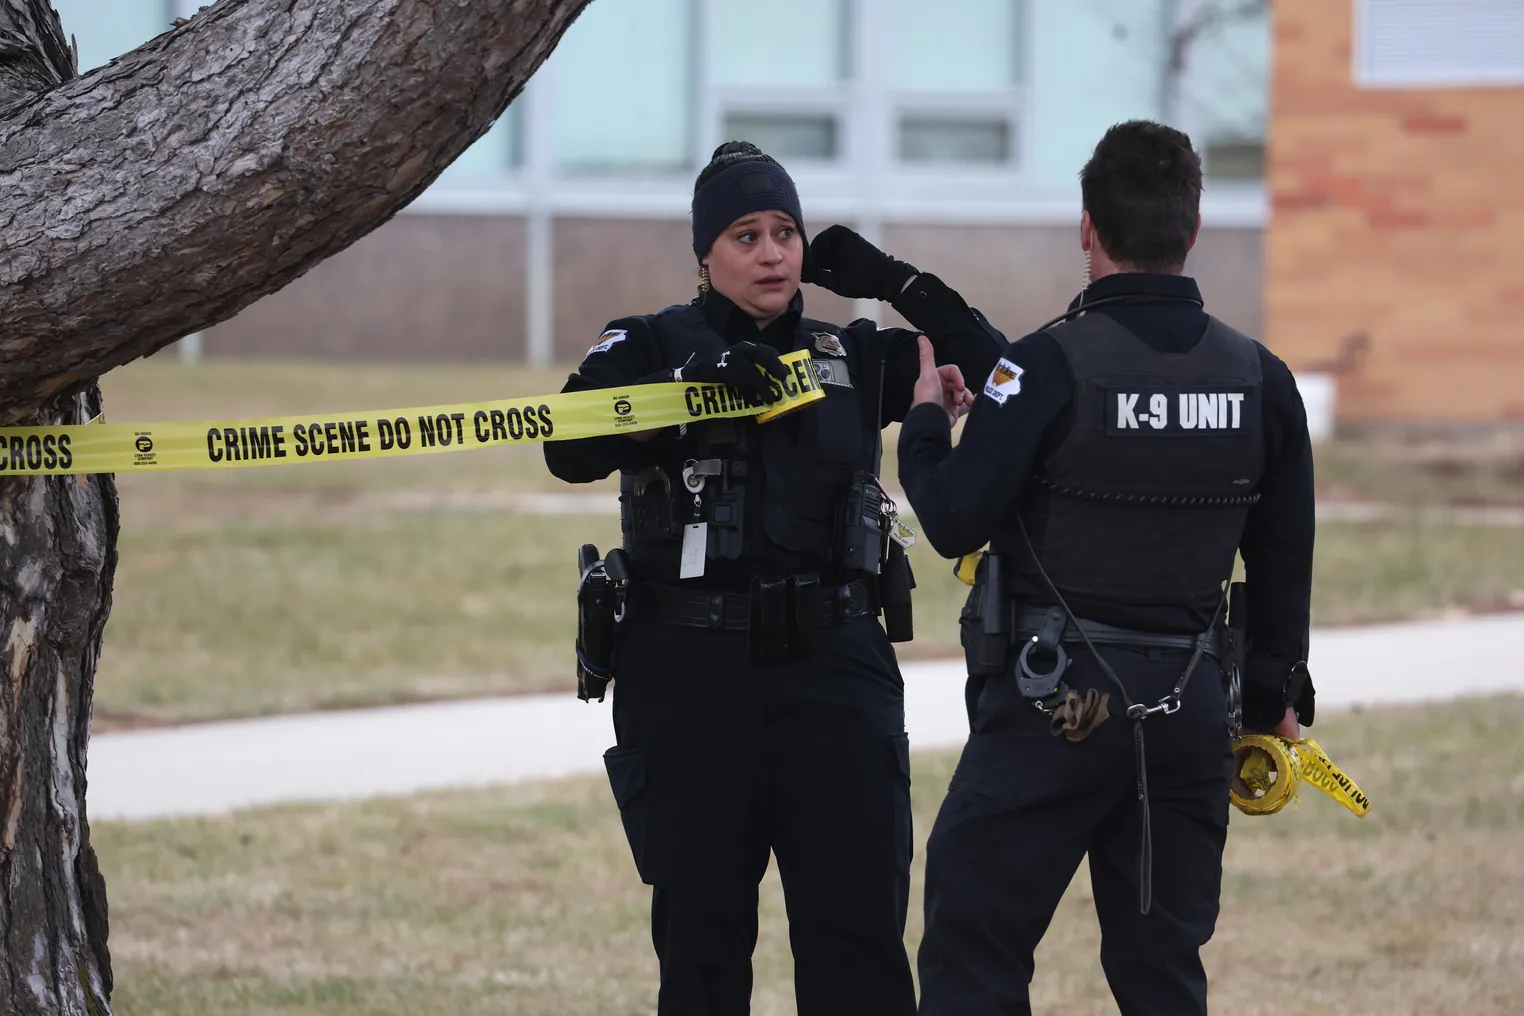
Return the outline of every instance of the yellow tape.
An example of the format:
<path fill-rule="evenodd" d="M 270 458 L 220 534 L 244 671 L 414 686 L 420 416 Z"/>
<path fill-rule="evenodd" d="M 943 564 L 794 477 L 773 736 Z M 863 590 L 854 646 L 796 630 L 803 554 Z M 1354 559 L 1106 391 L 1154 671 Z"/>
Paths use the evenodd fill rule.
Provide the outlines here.
<path fill-rule="evenodd" d="M 981 550 L 964 555 L 959 559 L 954 568 L 954 574 L 960 581 L 969 586 L 974 586 L 976 579 L 978 565 L 985 551 Z"/>
<path fill-rule="evenodd" d="M 69 426 L 0 428 L 0 475 L 51 475 L 229 468 L 262 465 L 328 462 L 470 450 L 498 445 L 567 440 L 631 433 L 719 418 L 754 416 L 766 423 L 825 397 L 807 349 L 781 355 L 792 372 L 783 382 L 769 381 L 783 398 L 773 405 L 752 406 L 728 386 L 696 383 L 664 383 L 470 403 L 393 410 L 218 421 L 126 424 L 89 423 Z"/>
<path fill-rule="evenodd" d="M 1249 734 L 1234 741 L 1234 770 L 1229 799 L 1241 812 L 1253 816 L 1276 814 L 1296 799 L 1300 784 L 1306 782 L 1318 788 L 1361 819 L 1370 811 L 1370 801 L 1357 785 L 1335 765 L 1314 739 L 1288 739 L 1273 735 Z"/>

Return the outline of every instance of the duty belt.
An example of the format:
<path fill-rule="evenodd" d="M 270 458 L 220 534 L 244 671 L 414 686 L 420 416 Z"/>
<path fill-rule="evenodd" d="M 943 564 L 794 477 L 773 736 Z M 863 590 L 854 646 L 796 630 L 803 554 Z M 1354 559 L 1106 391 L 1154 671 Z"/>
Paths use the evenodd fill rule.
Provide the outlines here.
<path fill-rule="evenodd" d="M 630 589 L 629 616 L 630 620 L 720 631 L 748 632 L 752 656 L 760 661 L 807 654 L 811 646 L 811 634 L 819 628 L 837 626 L 878 612 L 876 581 L 862 580 L 823 586 L 815 575 L 797 575 L 772 578 L 755 577 L 748 592 L 703 590 L 659 584 L 637 583 Z"/>
<path fill-rule="evenodd" d="M 1094 644 L 1147 648 L 1177 649 L 1189 652 L 1195 650 L 1202 635 L 1177 635 L 1130 630 L 1083 619 L 1065 619 L 1063 609 L 1038 610 L 1019 607 L 1014 622 L 1014 633 L 1017 641 L 1032 645 L 1037 642 L 1051 624 L 1056 628 L 1056 622 L 1063 622 L 1063 628 L 1049 635 L 1056 643 L 1083 644 L 1087 635 Z M 1224 655 L 1222 629 L 1214 628 L 1205 638 L 1204 654 L 1221 663 Z"/>

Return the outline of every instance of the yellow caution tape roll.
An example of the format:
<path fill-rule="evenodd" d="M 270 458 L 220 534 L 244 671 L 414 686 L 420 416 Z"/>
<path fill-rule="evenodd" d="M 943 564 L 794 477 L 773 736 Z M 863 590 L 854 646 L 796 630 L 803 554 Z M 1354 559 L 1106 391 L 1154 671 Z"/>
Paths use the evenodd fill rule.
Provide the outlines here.
<path fill-rule="evenodd" d="M 1370 810 L 1370 801 L 1356 784 L 1335 765 L 1314 739 L 1288 739 L 1273 735 L 1249 734 L 1234 741 L 1234 769 L 1229 800 L 1243 813 L 1253 816 L 1276 814 L 1295 799 L 1302 782 L 1309 782 L 1362 819 Z"/>
<path fill-rule="evenodd" d="M 578 439 L 638 432 L 717 418 L 754 416 L 766 423 L 826 397 L 807 349 L 780 356 L 792 371 L 784 381 L 769 380 L 782 400 L 772 405 L 753 406 L 729 386 L 686 382 L 653 384 L 472 403 L 389 410 L 237 420 L 162 423 L 110 424 L 94 421 L 84 425 L 0 428 L 0 475 L 52 475 L 230 468 L 291 463 L 323 464 L 336 461 L 460 451 L 510 444 Z"/>

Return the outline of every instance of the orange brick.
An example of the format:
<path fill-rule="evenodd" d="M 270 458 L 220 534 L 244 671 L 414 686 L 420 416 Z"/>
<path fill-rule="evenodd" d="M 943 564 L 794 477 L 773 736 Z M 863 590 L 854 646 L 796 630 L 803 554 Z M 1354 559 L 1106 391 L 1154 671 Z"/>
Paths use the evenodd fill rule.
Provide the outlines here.
<path fill-rule="evenodd" d="M 1340 374 L 1340 416 L 1347 419 L 1517 419 L 1524 415 L 1524 284 L 1524 130 L 1524 87 L 1362 90 L 1351 80 L 1351 4 L 1312 0 L 1278 0 L 1273 6 L 1275 48 L 1267 174 L 1272 209 L 1265 245 L 1265 339 L 1295 370 L 1333 360 L 1349 336 L 1363 331 L 1369 343 L 1359 367 Z"/>

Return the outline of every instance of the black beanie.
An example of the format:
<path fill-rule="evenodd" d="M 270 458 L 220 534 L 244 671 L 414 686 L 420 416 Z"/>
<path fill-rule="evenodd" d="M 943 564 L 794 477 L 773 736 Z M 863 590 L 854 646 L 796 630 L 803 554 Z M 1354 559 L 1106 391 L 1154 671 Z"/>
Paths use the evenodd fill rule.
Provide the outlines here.
<path fill-rule="evenodd" d="M 719 235 L 740 217 L 757 212 L 775 210 L 785 212 L 793 218 L 807 250 L 808 242 L 798 196 L 794 183 L 783 167 L 748 144 L 747 149 L 757 154 L 747 155 L 700 183 L 695 191 L 692 208 L 693 247 L 696 258 L 701 261 Z M 716 159 L 724 158 L 729 144 L 716 150 Z"/>

